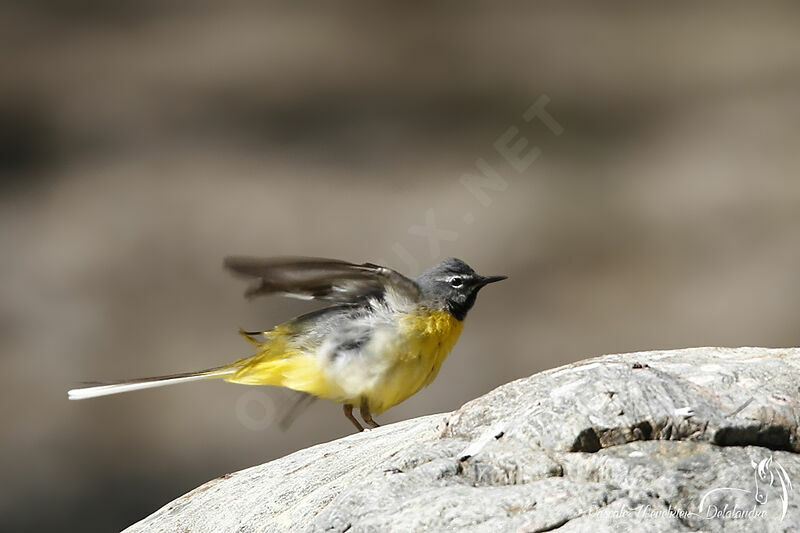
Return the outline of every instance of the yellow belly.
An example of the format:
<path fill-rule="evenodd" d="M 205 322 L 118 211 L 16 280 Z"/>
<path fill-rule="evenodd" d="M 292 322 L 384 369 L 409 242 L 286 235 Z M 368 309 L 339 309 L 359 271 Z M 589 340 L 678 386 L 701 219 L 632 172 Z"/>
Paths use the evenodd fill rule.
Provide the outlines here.
<path fill-rule="evenodd" d="M 414 313 L 404 315 L 399 318 L 396 330 L 379 345 L 379 376 L 355 396 L 348 392 L 353 387 L 343 387 L 333 376 L 327 367 L 326 361 L 315 354 L 303 351 L 287 341 L 290 337 L 289 330 L 284 331 L 280 325 L 269 333 L 269 339 L 263 343 L 252 341 L 259 346 L 259 352 L 255 355 L 232 364 L 239 371 L 225 379 L 230 382 L 253 385 L 275 385 L 305 392 L 341 403 L 351 403 L 359 407 L 362 396 L 366 398 L 373 413 L 378 414 L 406 399 L 433 381 L 446 357 L 454 346 L 463 328 L 463 323 L 445 311 L 422 309 Z"/>
<path fill-rule="evenodd" d="M 423 310 L 423 311 L 407 315 L 400 319 L 398 341 L 391 354 L 385 354 L 394 361 L 384 378 L 374 389 L 366 393 L 371 410 L 375 413 L 379 413 L 403 401 L 431 383 L 437 375 L 445 359 L 457 341 L 463 328 L 463 323 L 445 311 L 437 311 Z"/>

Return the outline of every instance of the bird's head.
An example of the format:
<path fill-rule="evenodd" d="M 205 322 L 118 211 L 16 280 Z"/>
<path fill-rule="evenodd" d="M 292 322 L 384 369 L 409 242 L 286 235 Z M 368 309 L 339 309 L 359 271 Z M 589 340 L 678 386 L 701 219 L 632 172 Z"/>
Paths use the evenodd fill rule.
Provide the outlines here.
<path fill-rule="evenodd" d="M 462 260 L 455 258 L 448 258 L 421 274 L 416 281 L 421 289 L 423 302 L 435 308 L 441 308 L 448 311 L 459 320 L 463 320 L 468 312 L 474 304 L 479 290 L 488 284 L 506 279 L 508 276 L 481 276 Z"/>

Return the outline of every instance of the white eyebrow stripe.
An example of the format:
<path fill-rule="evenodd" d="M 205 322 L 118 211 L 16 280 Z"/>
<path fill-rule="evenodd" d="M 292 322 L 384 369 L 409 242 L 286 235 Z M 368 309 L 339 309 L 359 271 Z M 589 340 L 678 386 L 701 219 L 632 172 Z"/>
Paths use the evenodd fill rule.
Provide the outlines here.
<path fill-rule="evenodd" d="M 453 280 L 457 278 L 461 278 L 463 280 L 472 278 L 472 275 L 466 274 L 455 274 L 442 278 L 441 277 L 441 281 L 451 282 Z"/>

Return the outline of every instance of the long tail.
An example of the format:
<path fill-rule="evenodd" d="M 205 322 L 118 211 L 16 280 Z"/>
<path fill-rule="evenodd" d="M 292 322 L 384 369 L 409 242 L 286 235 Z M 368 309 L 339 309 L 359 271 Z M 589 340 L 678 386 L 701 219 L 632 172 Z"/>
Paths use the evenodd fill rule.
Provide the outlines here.
<path fill-rule="evenodd" d="M 116 394 L 131 391 L 157 387 L 206 379 L 222 378 L 236 373 L 238 368 L 235 364 L 206 370 L 154 377 L 129 380 L 70 390 L 67 397 L 71 400 L 78 400 Z"/>

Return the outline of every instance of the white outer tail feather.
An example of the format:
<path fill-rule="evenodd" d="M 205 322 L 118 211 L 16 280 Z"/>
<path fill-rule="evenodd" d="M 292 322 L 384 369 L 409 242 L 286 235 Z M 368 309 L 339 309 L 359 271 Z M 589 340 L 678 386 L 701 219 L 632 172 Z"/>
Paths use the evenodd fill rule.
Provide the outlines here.
<path fill-rule="evenodd" d="M 237 369 L 233 368 L 225 368 L 211 371 L 204 371 L 196 373 L 171 376 L 155 377 L 150 379 L 138 380 L 109 384 L 100 385 L 76 389 L 68 390 L 68 396 L 69 400 L 80 400 L 116 394 L 131 391 L 158 387 L 175 384 L 207 379 L 216 378 L 235 373 Z"/>

